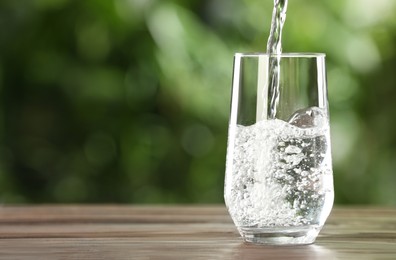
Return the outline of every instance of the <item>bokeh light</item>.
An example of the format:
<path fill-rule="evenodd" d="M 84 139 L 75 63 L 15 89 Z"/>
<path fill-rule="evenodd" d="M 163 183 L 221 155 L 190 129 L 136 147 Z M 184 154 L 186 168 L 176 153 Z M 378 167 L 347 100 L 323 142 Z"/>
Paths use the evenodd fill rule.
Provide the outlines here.
<path fill-rule="evenodd" d="M 120 203 L 222 203 L 233 56 L 235 52 L 265 52 L 272 12 L 272 1 L 252 0 L 83 0 L 36 0 L 26 1 L 2 0 L 0 6 L 0 198 L 3 203 L 99 202 Z M 396 2 L 392 0 L 371 1 L 367 0 L 326 0 L 322 1 L 296 0 L 290 2 L 283 37 L 283 51 L 288 52 L 326 52 L 331 118 L 336 204 L 396 204 L 395 182 L 396 132 L 395 74 L 396 58 Z"/>

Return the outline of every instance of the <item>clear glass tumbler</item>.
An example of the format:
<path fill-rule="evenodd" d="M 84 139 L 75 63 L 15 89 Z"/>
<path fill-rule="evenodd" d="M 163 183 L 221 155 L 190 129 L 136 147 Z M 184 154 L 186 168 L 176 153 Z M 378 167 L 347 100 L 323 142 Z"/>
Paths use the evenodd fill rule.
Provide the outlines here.
<path fill-rule="evenodd" d="M 317 53 L 286 53 L 279 55 L 237 53 L 234 58 L 234 64 L 231 109 L 228 138 L 224 197 L 229 212 L 243 239 L 247 242 L 278 245 L 309 244 L 314 242 L 332 208 L 334 197 L 333 179 L 331 155 L 329 117 L 326 78 L 325 55 Z M 278 83 L 275 88 L 268 87 L 275 77 Z"/>

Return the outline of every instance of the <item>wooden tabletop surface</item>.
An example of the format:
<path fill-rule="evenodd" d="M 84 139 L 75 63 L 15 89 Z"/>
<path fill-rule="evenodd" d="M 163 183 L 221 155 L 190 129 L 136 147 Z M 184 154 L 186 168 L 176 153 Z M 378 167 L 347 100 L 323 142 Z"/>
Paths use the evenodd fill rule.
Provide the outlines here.
<path fill-rule="evenodd" d="M 293 259 L 396 259 L 396 209 L 387 208 L 335 207 L 325 226 L 315 244 L 306 246 L 262 246 L 243 244 L 224 206 L 94 206 L 82 205 L 80 206 L 4 206 L 0 208 L 0 259 L 146 259 Z"/>

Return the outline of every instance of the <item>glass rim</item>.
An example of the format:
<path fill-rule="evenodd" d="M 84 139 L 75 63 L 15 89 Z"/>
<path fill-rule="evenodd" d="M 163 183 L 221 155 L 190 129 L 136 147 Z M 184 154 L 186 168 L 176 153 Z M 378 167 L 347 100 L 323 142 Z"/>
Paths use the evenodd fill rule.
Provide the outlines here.
<path fill-rule="evenodd" d="M 273 54 L 258 52 L 248 52 L 246 53 L 238 52 L 233 56 L 240 57 L 271 57 L 292 58 L 311 58 L 326 57 L 325 53 L 305 52 L 294 52 L 277 54 Z"/>

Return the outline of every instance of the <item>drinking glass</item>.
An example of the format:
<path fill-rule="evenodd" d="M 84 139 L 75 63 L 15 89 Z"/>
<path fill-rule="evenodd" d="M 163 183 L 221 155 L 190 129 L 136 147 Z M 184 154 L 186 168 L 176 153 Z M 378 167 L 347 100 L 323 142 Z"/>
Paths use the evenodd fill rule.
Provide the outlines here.
<path fill-rule="evenodd" d="M 314 242 L 331 210 L 334 198 L 333 179 L 331 155 L 329 117 L 325 62 L 325 55 L 318 53 L 287 53 L 275 55 L 263 54 L 250 54 L 236 53 L 234 59 L 231 111 L 229 125 L 224 196 L 229 213 L 244 241 L 254 243 L 280 245 L 309 244 Z"/>

